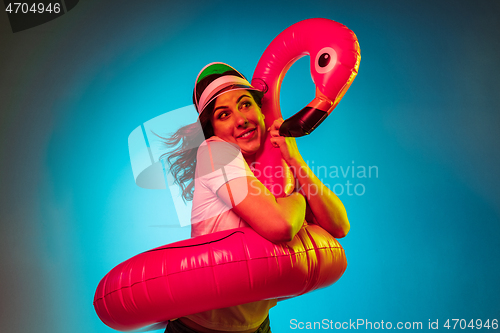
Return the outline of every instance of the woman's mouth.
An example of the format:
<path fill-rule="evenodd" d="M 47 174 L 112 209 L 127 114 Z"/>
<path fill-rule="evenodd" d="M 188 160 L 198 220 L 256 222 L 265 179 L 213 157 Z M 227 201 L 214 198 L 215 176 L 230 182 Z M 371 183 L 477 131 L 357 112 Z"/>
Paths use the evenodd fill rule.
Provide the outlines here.
<path fill-rule="evenodd" d="M 253 128 L 253 129 L 246 131 L 240 135 L 236 137 L 238 138 L 236 139 L 247 139 L 251 138 L 256 131 L 256 128 Z"/>

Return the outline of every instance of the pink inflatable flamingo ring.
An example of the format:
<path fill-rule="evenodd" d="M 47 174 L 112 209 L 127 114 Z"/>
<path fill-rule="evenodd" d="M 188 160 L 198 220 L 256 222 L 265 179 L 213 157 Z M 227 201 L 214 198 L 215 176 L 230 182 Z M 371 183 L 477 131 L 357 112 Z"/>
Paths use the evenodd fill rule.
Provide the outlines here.
<path fill-rule="evenodd" d="M 291 242 L 275 244 L 265 239 L 249 227 L 222 231 L 185 240 L 150 250 L 133 257 L 113 268 L 99 283 L 94 298 L 94 307 L 100 319 L 111 328 L 124 331 L 146 328 L 156 329 L 169 320 L 204 311 L 273 298 L 294 297 L 335 283 L 343 274 L 347 265 L 344 250 L 333 236 L 317 225 L 306 223 Z M 286 72 L 297 59 L 305 55 L 311 55 L 311 72 L 316 88 L 316 96 L 306 107 L 284 122 L 280 129 L 280 135 L 297 137 L 311 133 L 334 109 L 349 87 L 357 74 L 360 59 L 359 46 L 355 34 L 340 23 L 325 19 L 310 19 L 296 23 L 277 36 L 265 51 L 256 68 L 252 82 L 253 86 L 265 92 L 262 109 L 268 127 L 281 116 L 279 101 L 280 86 Z M 273 149 L 268 136 L 262 154 L 257 157 L 263 167 L 271 165 L 282 166 L 284 162 L 278 149 Z M 284 184 L 290 180 L 286 177 L 273 178 L 261 173 L 260 180 L 272 191 L 271 186 L 276 183 Z M 278 195 L 286 195 L 286 190 L 274 191 Z"/>

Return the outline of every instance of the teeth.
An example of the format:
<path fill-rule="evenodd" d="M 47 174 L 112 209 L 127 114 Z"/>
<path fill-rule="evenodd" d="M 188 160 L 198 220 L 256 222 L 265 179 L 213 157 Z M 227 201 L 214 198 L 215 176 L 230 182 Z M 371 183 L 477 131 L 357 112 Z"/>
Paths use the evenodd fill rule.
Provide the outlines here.
<path fill-rule="evenodd" d="M 252 130 L 248 132 L 241 136 L 239 137 L 241 138 L 245 138 L 251 135 L 254 131 L 255 130 Z"/>

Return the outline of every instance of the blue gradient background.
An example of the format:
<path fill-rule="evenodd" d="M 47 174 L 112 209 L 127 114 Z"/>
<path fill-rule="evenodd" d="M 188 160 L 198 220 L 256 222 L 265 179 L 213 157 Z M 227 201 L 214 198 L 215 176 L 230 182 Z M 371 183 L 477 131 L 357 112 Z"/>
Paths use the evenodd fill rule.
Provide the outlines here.
<path fill-rule="evenodd" d="M 322 16 L 345 24 L 358 35 L 362 57 L 359 75 L 336 110 L 314 134 L 298 141 L 303 156 L 316 166 L 378 166 L 378 177 L 326 179 L 325 183 L 362 183 L 367 191 L 361 196 L 342 194 L 352 230 L 342 241 L 350 265 L 342 278 L 331 287 L 281 303 L 271 311 L 273 332 L 292 332 L 288 321 L 354 320 L 422 322 L 425 329 L 429 319 L 443 323 L 447 318 L 500 319 L 500 259 L 499 104 L 500 4 L 496 1 L 377 1 L 322 1 L 248 2 L 214 1 L 210 3 L 188 1 L 82 1 L 68 14 L 35 28 L 12 35 L 5 12 L 0 13 L 0 292 L 0 332 L 111 332 L 94 313 L 92 302 L 97 283 L 116 264 L 146 249 L 189 237 L 189 229 L 177 227 L 168 190 L 144 190 L 134 185 L 126 139 L 133 129 L 153 117 L 191 103 L 192 84 L 200 68 L 212 61 L 228 62 L 250 77 L 264 49 L 281 30 L 302 19 Z M 285 117 L 311 100 L 314 90 L 305 58 L 293 65 L 282 86 L 282 106 Z"/>

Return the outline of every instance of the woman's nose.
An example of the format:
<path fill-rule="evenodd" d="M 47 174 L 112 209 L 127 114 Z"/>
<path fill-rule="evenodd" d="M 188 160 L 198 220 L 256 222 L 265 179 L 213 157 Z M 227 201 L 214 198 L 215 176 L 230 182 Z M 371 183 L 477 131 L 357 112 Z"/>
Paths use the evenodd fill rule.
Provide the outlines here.
<path fill-rule="evenodd" d="M 239 126 L 243 126 L 247 125 L 248 121 L 248 120 L 245 114 L 238 110 L 238 111 L 235 112 L 236 120 L 236 125 Z"/>

